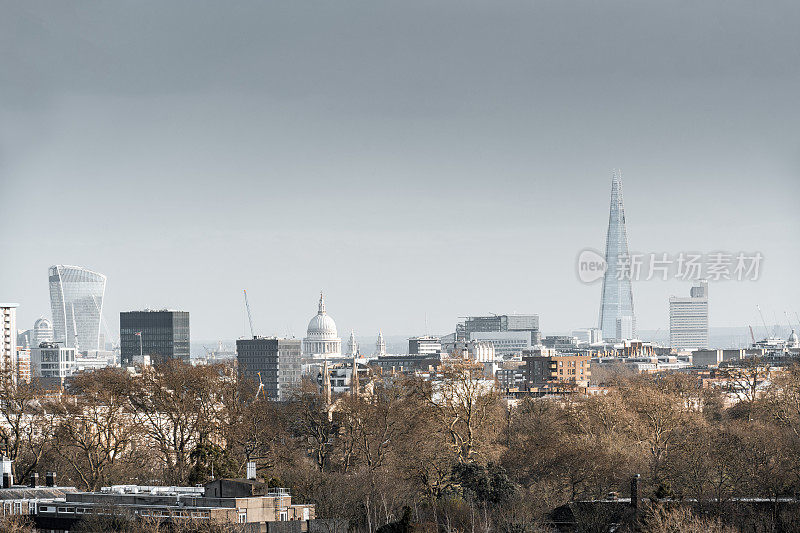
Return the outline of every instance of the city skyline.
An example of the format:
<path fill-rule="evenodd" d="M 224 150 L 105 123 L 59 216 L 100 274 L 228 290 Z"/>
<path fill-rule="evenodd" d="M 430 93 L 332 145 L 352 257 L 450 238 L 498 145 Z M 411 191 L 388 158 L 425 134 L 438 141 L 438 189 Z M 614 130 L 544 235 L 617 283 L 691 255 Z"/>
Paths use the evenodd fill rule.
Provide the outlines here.
<path fill-rule="evenodd" d="M 373 11 L 352 6 L 243 6 L 240 10 L 176 3 L 160 7 L 159 22 L 147 25 L 149 5 L 90 9 L 79 2 L 66 6 L 9 5 L 0 30 L 16 42 L 0 60 L 4 98 L 0 100 L 0 212 L 13 223 L 4 226 L 3 245 L 11 260 L 0 265 L 0 295 L 19 304 L 19 326 L 28 329 L 39 316 L 49 317 L 48 295 L 42 281 L 48 265 L 78 264 L 107 275 L 106 320 L 113 325 L 118 312 L 146 308 L 178 308 L 190 311 L 197 338 L 234 338 L 248 334 L 241 290 L 247 288 L 258 333 L 302 336 L 317 293 L 324 289 L 340 330 L 366 336 L 450 332 L 459 316 L 517 312 L 540 314 L 543 333 L 596 326 L 600 286 L 580 284 L 573 268 L 582 248 L 603 249 L 608 209 L 608 177 L 612 167 L 624 170 L 628 238 L 639 252 L 762 252 L 765 259 L 760 281 L 711 283 L 710 326 L 757 325 L 759 304 L 770 322 L 783 323 L 783 311 L 797 312 L 800 173 L 797 94 L 800 90 L 796 53 L 800 44 L 791 16 L 774 17 L 755 6 L 729 11 L 718 1 L 693 7 L 690 25 L 667 4 L 625 11 L 627 24 L 619 28 L 617 9 L 586 2 L 580 9 L 565 4 L 435 7 L 410 2 Z M 634 281 L 638 329 L 668 328 L 668 296 L 686 294 L 690 282 Z M 747 36 L 747 53 L 741 53 L 740 36 Z"/>

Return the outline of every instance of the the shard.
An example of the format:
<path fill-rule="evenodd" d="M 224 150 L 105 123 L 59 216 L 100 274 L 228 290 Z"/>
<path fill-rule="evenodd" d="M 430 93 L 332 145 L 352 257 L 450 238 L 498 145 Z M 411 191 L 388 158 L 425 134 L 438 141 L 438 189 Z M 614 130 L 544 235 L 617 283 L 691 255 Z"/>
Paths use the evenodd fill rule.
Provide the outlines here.
<path fill-rule="evenodd" d="M 603 280 L 599 324 L 604 339 L 620 340 L 634 337 L 636 325 L 632 294 L 630 261 L 624 211 L 621 175 L 620 171 L 615 171 L 612 180 L 610 211 L 606 242 L 605 258 L 607 266 Z"/>

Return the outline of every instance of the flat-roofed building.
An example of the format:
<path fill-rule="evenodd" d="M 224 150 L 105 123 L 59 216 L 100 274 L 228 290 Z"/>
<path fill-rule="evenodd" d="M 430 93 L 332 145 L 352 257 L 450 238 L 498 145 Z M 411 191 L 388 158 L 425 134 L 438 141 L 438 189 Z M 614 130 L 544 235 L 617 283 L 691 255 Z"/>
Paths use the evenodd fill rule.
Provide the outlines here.
<path fill-rule="evenodd" d="M 293 389 L 300 385 L 302 368 L 301 360 L 302 343 L 300 339 L 286 339 L 274 337 L 255 337 L 251 339 L 238 339 L 236 343 L 237 357 L 240 373 L 246 377 L 263 384 L 263 390 L 267 397 L 272 400 L 283 401 L 289 398 Z"/>
<path fill-rule="evenodd" d="M 314 504 L 295 504 L 288 489 L 269 488 L 266 484 L 255 481 L 242 479 L 223 479 L 212 481 L 204 486 L 180 487 L 121 485 L 103 488 L 98 492 L 65 492 L 63 499 L 40 502 L 36 513 L 36 525 L 39 530 L 72 531 L 83 518 L 93 516 L 118 522 L 143 523 L 160 522 L 168 531 L 186 524 L 201 530 L 200 524 L 233 524 L 237 531 L 273 531 L 268 525 L 277 522 L 304 522 L 295 528 L 277 528 L 282 531 L 308 531 L 310 522 L 316 520 Z"/>
<path fill-rule="evenodd" d="M 76 349 L 73 347 L 65 347 L 57 343 L 41 343 L 39 347 L 31 348 L 31 370 L 35 378 L 53 378 L 61 381 L 73 375 L 77 369 L 76 360 Z"/>
<path fill-rule="evenodd" d="M 584 387 L 588 386 L 591 373 L 590 369 L 591 357 L 587 355 L 556 355 L 552 356 L 524 356 L 526 384 L 529 388 L 547 384 L 571 384 Z"/>
<path fill-rule="evenodd" d="M 531 333 L 532 343 L 536 344 L 540 342 L 539 321 L 539 316 L 534 314 L 528 315 L 513 314 L 511 315 L 498 315 L 465 317 L 464 320 L 456 325 L 456 339 L 464 341 L 469 340 L 483 340 L 480 336 L 472 335 L 476 333 L 499 332 L 521 332 L 523 331 Z"/>
<path fill-rule="evenodd" d="M 185 311 L 167 310 L 151 310 L 147 309 L 139 311 L 120 312 L 120 339 L 121 361 L 123 366 L 131 365 L 135 356 L 144 355 L 149 355 L 154 362 L 161 362 L 172 359 L 178 359 L 188 363 L 190 359 L 190 322 L 189 313 Z"/>
<path fill-rule="evenodd" d="M 501 331 L 471 332 L 469 335 L 469 341 L 476 341 L 491 342 L 494 347 L 496 357 L 500 359 L 507 359 L 513 356 L 521 354 L 523 350 L 528 349 L 536 345 L 536 333 L 524 330 L 517 331 Z"/>
<path fill-rule="evenodd" d="M 413 337 L 408 339 L 408 353 L 411 355 L 430 355 L 438 353 L 442 350 L 442 343 L 440 337 L 431 336 L 425 335 L 427 336 Z"/>
<path fill-rule="evenodd" d="M 708 288 L 707 281 L 702 280 L 690 288 L 690 297 L 670 297 L 669 302 L 670 332 L 670 346 L 677 349 L 689 350 L 709 347 L 709 336 L 708 331 L 709 325 Z"/>

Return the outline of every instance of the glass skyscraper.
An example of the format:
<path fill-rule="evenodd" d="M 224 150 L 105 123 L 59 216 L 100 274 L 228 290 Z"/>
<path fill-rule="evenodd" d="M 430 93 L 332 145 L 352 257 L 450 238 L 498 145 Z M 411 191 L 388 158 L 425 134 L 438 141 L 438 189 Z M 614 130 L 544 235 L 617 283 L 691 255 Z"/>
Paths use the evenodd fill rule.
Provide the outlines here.
<path fill-rule="evenodd" d="M 53 324 L 53 341 L 82 352 L 104 348 L 99 346 L 101 319 L 106 281 L 106 276 L 81 267 L 64 265 L 54 265 L 49 268 L 49 285 Z"/>
<path fill-rule="evenodd" d="M 609 221 L 607 233 L 605 257 L 607 266 L 604 276 L 602 290 L 599 324 L 604 339 L 617 339 L 618 321 L 623 324 L 630 324 L 630 334 L 635 337 L 635 319 L 632 294 L 630 262 L 623 201 L 621 174 L 617 171 L 613 173 Z"/>

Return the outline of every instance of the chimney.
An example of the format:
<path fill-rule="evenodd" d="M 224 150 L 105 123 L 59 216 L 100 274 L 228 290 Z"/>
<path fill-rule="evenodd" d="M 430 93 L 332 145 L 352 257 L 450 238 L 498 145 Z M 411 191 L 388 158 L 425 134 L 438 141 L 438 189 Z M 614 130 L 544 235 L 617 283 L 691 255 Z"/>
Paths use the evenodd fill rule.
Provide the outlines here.
<path fill-rule="evenodd" d="M 46 475 L 46 486 L 49 487 L 55 487 L 56 485 L 56 472 L 47 472 Z"/>
<path fill-rule="evenodd" d="M 636 510 L 638 510 L 639 504 L 639 486 L 640 474 L 635 474 L 631 480 L 631 506 Z"/>
<path fill-rule="evenodd" d="M 9 473 L 5 472 L 3 474 L 3 487 L 4 489 L 11 488 L 12 485 L 11 476 Z"/>
<path fill-rule="evenodd" d="M 38 484 L 39 474 L 35 472 L 31 474 L 30 479 L 30 487 L 32 488 L 36 488 Z"/>

